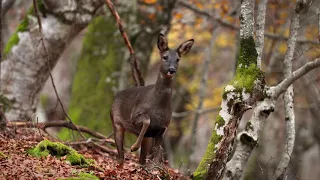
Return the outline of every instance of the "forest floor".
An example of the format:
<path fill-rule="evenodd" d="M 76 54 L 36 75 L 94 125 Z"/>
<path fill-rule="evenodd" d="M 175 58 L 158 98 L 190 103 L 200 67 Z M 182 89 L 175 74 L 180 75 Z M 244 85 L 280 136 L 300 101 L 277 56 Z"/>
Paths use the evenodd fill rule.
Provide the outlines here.
<path fill-rule="evenodd" d="M 37 158 L 32 156 L 27 153 L 28 149 L 35 147 L 38 143 L 44 139 L 51 139 L 45 136 L 41 133 L 32 129 L 13 129 L 9 131 L 10 137 L 7 135 L 0 134 L 0 179 L 80 179 L 116 179 L 149 180 L 158 179 L 189 179 L 180 173 L 180 172 L 165 165 L 146 167 L 142 167 L 138 164 L 138 160 L 136 156 L 126 152 L 126 158 L 123 167 L 119 167 L 115 159 L 115 155 L 104 153 L 93 148 L 88 148 L 85 146 L 79 146 L 76 150 L 86 158 L 95 159 L 94 166 L 84 167 L 72 165 L 67 161 L 65 161 L 65 157 L 58 158 L 50 155 L 46 157 Z"/>

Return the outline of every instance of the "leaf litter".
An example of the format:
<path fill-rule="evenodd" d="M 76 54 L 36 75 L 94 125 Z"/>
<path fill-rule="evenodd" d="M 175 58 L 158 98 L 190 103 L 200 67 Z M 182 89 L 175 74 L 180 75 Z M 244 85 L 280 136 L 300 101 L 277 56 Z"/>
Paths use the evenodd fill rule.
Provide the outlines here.
<path fill-rule="evenodd" d="M 12 130 L 14 135 L 10 137 L 0 134 L 0 179 L 6 179 L 10 180 L 21 179 L 25 180 L 58 179 L 92 179 L 87 176 L 80 177 L 79 174 L 86 174 L 98 177 L 99 179 L 118 180 L 116 179 L 127 180 L 127 179 L 134 180 L 172 180 L 176 179 L 183 180 L 189 179 L 177 170 L 164 165 L 154 165 L 150 162 L 147 168 L 139 165 L 137 157 L 134 154 L 126 153 L 125 158 L 125 162 L 123 166 L 118 166 L 115 155 L 102 152 L 94 148 L 89 148 L 83 145 L 73 146 L 76 150 L 86 158 L 94 159 L 95 161 L 94 165 L 87 167 L 72 165 L 67 161 L 65 156 L 58 158 L 50 155 L 39 158 L 31 156 L 26 151 L 35 147 L 41 140 L 48 139 L 55 142 L 52 138 L 46 137 L 37 130 L 29 128 L 23 128 L 25 129 Z"/>

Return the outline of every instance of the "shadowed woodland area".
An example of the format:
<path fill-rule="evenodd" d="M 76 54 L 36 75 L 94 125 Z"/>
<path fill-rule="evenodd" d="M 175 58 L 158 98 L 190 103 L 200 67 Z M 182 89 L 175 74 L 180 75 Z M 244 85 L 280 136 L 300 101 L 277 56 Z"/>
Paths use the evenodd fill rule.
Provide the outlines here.
<path fill-rule="evenodd" d="M 0 52 L 1 66 L 0 93 L 0 179 L 203 179 L 290 180 L 300 179 L 317 180 L 320 175 L 320 69 L 320 0 L 113 0 L 1 0 Z M 123 167 L 117 161 L 117 151 L 110 114 L 111 107 L 118 92 L 132 87 L 155 84 L 163 61 L 163 53 L 159 51 L 159 34 L 166 36 L 169 48 L 176 50 L 180 44 L 190 39 L 195 39 L 190 51 L 182 57 L 173 80 L 172 97 L 172 118 L 161 143 L 164 161 L 156 162 L 152 153 L 144 167 L 139 164 L 139 151 L 130 153 L 130 147 L 137 141 L 137 136 L 126 132 L 124 146 L 125 155 Z M 128 103 L 134 100 L 127 98 Z"/>

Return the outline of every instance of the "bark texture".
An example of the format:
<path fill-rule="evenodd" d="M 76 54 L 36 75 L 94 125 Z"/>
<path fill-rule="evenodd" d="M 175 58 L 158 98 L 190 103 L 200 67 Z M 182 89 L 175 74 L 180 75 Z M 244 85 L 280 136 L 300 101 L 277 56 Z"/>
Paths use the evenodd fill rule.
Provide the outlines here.
<path fill-rule="evenodd" d="M 297 34 L 297 23 L 300 23 L 295 15 L 292 20 L 290 37 L 288 41 L 288 51 L 285 58 L 286 64 L 286 78 L 282 82 L 275 86 L 270 88 L 265 87 L 265 94 L 262 100 L 258 101 L 252 116 L 250 120 L 247 124 L 245 131 L 239 133 L 238 138 L 239 142 L 237 145 L 235 154 L 232 159 L 228 162 L 227 166 L 227 170 L 224 176 L 224 179 L 238 179 L 242 176 L 243 170 L 252 151 L 258 144 L 259 135 L 269 114 L 273 111 L 275 106 L 275 102 L 280 95 L 286 91 L 288 92 L 286 113 L 286 117 L 289 116 L 291 117 L 286 118 L 287 134 L 287 139 L 288 143 L 286 147 L 282 161 L 280 164 L 281 168 L 281 172 L 276 173 L 283 178 L 281 175 L 287 167 L 289 162 L 293 147 L 294 139 L 294 125 L 293 102 L 292 103 L 293 95 L 293 90 L 291 84 L 296 80 L 301 77 L 314 68 L 319 67 L 319 59 L 308 63 L 292 73 L 292 66 L 291 62 L 293 55 Z M 298 1 L 297 6 L 302 2 Z"/>
<path fill-rule="evenodd" d="M 261 0 L 258 6 L 257 14 L 256 31 L 256 47 L 258 55 L 257 60 L 257 65 L 260 69 L 261 67 L 261 61 L 263 53 L 264 43 L 265 26 L 265 22 L 266 10 L 268 0 Z"/>
<path fill-rule="evenodd" d="M 261 96 L 263 83 L 263 76 L 259 68 L 257 68 L 257 54 L 253 37 L 253 29 L 254 21 L 253 16 L 254 0 L 243 0 L 241 6 L 241 11 L 240 46 L 240 50 L 236 72 L 235 76 L 227 86 L 224 88 L 223 99 L 220 112 L 216 120 L 216 124 L 204 156 L 193 175 L 193 179 L 202 179 L 206 177 L 206 179 L 221 179 L 223 175 L 228 158 L 230 158 L 232 151 L 238 125 L 244 112 L 249 109 L 253 102 Z"/>
<path fill-rule="evenodd" d="M 47 54 L 39 43 L 41 36 L 38 30 L 38 25 L 35 21 L 33 8 L 31 8 L 25 18 L 18 27 L 17 31 L 13 34 L 5 48 L 4 53 L 6 57 L 1 64 L 1 90 L 3 99 L 5 99 L 9 108 L 6 114 L 9 120 L 20 119 L 29 119 L 35 111 L 39 98 L 39 93 L 43 86 L 49 75 L 49 70 L 46 58 Z M 99 0 L 88 1 L 84 0 L 58 1 L 54 0 L 39 0 L 38 3 L 42 16 L 41 18 L 43 29 L 42 29 L 46 46 L 48 50 L 48 54 L 52 68 L 56 64 L 57 60 L 67 45 L 75 35 L 85 27 L 92 19 L 95 13 L 96 9 L 100 7 L 103 3 Z"/>

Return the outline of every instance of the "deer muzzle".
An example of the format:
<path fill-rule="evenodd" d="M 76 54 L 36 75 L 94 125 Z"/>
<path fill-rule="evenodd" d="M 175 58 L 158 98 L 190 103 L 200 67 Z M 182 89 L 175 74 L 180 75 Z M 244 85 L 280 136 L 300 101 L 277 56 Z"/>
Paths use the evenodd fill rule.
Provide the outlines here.
<path fill-rule="evenodd" d="M 169 68 L 168 71 L 167 75 L 172 75 L 176 74 L 176 69 L 174 68 Z"/>

